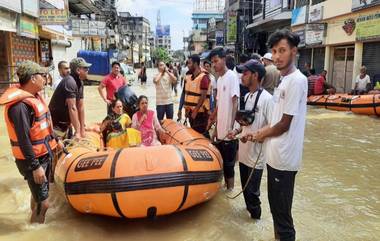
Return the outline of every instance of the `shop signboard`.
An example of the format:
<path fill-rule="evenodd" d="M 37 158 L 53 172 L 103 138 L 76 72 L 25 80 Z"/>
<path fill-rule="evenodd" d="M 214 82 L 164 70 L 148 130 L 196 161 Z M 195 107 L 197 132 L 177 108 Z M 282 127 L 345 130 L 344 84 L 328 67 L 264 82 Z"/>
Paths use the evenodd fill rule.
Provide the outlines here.
<path fill-rule="evenodd" d="M 305 44 L 308 45 L 317 45 L 322 44 L 325 36 L 326 25 L 324 24 L 307 24 L 305 30 Z"/>
<path fill-rule="evenodd" d="M 19 35 L 22 36 L 35 39 L 38 39 L 38 26 L 34 18 L 29 17 L 24 15 L 23 14 L 20 18 L 19 29 Z"/>
<path fill-rule="evenodd" d="M 362 9 L 371 7 L 380 4 L 380 0 L 352 0 L 352 10 L 354 11 Z"/>
<path fill-rule="evenodd" d="M 323 19 L 323 6 L 321 5 L 313 5 L 309 7 L 308 22 L 310 23 L 319 21 Z"/>
<path fill-rule="evenodd" d="M 13 11 L 19 13 L 21 13 L 22 7 L 21 9 L 22 3 L 21 5 L 21 0 L 0 0 L 0 7 Z"/>
<path fill-rule="evenodd" d="M 236 42 L 237 28 L 237 15 L 236 11 L 230 11 L 229 13 L 228 11 L 227 26 L 227 43 Z"/>
<path fill-rule="evenodd" d="M 10 12 L 6 10 L 1 10 L 0 8 L 0 29 L 1 31 L 16 32 L 17 30 L 17 17 L 16 13 Z"/>
<path fill-rule="evenodd" d="M 50 8 L 41 8 L 40 11 L 39 21 L 40 25 L 66 25 L 68 21 L 68 1 L 66 0 L 45 0 L 48 4 L 43 6 L 50 6 Z"/>
<path fill-rule="evenodd" d="M 304 7 L 296 8 L 292 11 L 291 27 L 292 26 L 298 25 L 302 24 L 305 24 L 306 22 L 306 20 L 307 6 L 302 6 Z"/>
<path fill-rule="evenodd" d="M 224 44 L 224 32 L 219 30 L 215 32 L 216 42 L 216 46 L 223 46 Z"/>
<path fill-rule="evenodd" d="M 305 47 L 305 29 L 301 29 L 303 30 L 294 31 L 295 34 L 299 36 L 300 40 L 300 42 L 298 46 L 299 47 Z"/>
<path fill-rule="evenodd" d="M 86 19 L 73 19 L 71 20 L 72 32 L 72 36 L 76 36 L 85 37 L 92 36 L 105 37 L 107 32 L 106 23 L 102 21 L 94 21 L 92 20 L 90 21 Z"/>
<path fill-rule="evenodd" d="M 356 22 L 356 29 L 357 27 L 356 34 L 356 39 L 359 41 L 369 40 L 380 39 L 380 12 L 372 14 L 358 17 L 357 21 Z"/>
<path fill-rule="evenodd" d="M 39 0 L 22 0 L 22 12 L 31 16 L 34 17 L 38 18 L 39 16 Z"/>

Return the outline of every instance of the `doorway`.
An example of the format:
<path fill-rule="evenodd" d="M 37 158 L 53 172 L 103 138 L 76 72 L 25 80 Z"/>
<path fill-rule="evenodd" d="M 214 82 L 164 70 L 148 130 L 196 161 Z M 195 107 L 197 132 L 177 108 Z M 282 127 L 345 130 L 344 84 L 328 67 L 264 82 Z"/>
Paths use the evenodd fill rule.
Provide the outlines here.
<path fill-rule="evenodd" d="M 348 46 L 344 47 L 338 47 L 334 49 L 333 68 L 332 83 L 335 87 L 338 93 L 344 93 L 349 92 L 352 88 L 353 79 L 352 79 L 354 60 L 354 46 Z"/>

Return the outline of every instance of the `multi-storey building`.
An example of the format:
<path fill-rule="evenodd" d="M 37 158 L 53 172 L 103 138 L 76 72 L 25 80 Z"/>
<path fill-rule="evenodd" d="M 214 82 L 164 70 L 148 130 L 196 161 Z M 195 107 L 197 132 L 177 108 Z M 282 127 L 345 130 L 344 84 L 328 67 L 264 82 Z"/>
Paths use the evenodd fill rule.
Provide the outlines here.
<path fill-rule="evenodd" d="M 150 24 L 149 20 L 144 17 L 140 16 L 133 16 L 127 12 L 120 12 L 119 15 L 120 28 L 120 32 L 127 41 L 128 45 L 128 62 L 132 63 L 133 65 L 137 65 L 142 62 L 151 62 L 151 49 L 149 39 L 151 31 Z"/>

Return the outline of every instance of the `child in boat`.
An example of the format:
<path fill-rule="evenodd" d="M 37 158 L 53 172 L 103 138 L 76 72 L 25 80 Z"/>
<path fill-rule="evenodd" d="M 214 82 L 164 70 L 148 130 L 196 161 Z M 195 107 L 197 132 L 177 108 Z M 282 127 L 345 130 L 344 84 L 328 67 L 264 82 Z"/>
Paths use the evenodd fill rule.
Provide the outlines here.
<path fill-rule="evenodd" d="M 103 134 L 106 138 L 108 134 L 114 130 L 115 131 L 119 131 L 123 129 L 125 129 L 131 126 L 131 120 L 129 116 L 123 112 L 123 105 L 121 101 L 122 100 L 116 99 L 111 102 L 111 107 L 112 111 L 103 121 L 101 125 L 100 129 Z M 119 122 L 120 126 L 117 124 Z"/>
<path fill-rule="evenodd" d="M 142 94 L 138 99 L 137 103 L 140 110 L 133 115 L 132 120 L 132 127 L 140 131 L 141 132 L 142 144 L 144 146 L 150 146 L 161 145 L 157 137 L 156 132 L 165 133 L 165 130 L 161 126 L 158 120 L 156 113 L 152 110 L 148 110 L 148 98 Z"/>

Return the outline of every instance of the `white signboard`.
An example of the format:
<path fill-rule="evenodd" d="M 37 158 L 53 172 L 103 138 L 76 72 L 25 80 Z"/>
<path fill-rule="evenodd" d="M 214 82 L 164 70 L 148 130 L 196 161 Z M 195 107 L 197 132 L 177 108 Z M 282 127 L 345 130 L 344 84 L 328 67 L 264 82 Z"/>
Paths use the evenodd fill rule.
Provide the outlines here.
<path fill-rule="evenodd" d="M 352 0 L 352 10 L 359 10 L 361 9 L 371 7 L 380 4 L 380 0 Z"/>
<path fill-rule="evenodd" d="M 325 36 L 325 29 L 326 25 L 324 24 L 307 24 L 306 26 L 305 37 L 305 41 L 306 45 L 313 45 L 322 44 Z"/>
<path fill-rule="evenodd" d="M 81 19 L 80 22 L 80 35 L 85 36 L 89 35 L 89 20 Z"/>
<path fill-rule="evenodd" d="M 0 29 L 1 31 L 16 32 L 17 30 L 17 20 L 16 13 L 8 12 L 10 11 L 5 11 L 0 9 Z"/>
<path fill-rule="evenodd" d="M 308 21 L 309 23 L 319 21 L 323 19 L 323 6 L 321 5 L 314 5 L 309 7 L 309 14 Z"/>
<path fill-rule="evenodd" d="M 0 0 L 0 7 L 2 7 L 18 13 L 21 13 L 21 0 Z"/>
<path fill-rule="evenodd" d="M 72 28 L 72 35 L 75 36 L 84 36 L 82 37 L 90 36 L 94 36 L 105 37 L 107 32 L 106 23 L 102 21 L 91 21 L 84 19 L 73 19 L 71 20 Z"/>
<path fill-rule="evenodd" d="M 98 33 L 98 22 L 96 21 L 89 21 L 89 35 L 94 36 L 96 36 Z"/>
<path fill-rule="evenodd" d="M 292 26 L 306 23 L 306 13 L 307 8 L 306 6 L 302 6 L 304 7 L 297 8 L 292 11 L 291 27 Z"/>
<path fill-rule="evenodd" d="M 22 12 L 31 16 L 38 18 L 39 16 L 39 0 L 22 0 Z"/>

